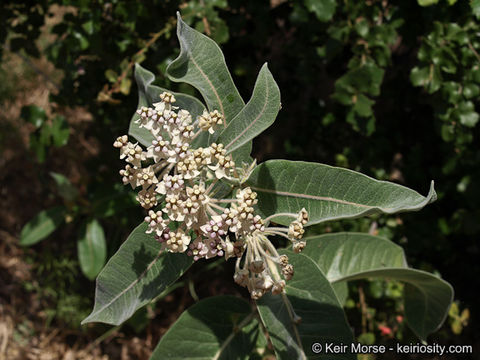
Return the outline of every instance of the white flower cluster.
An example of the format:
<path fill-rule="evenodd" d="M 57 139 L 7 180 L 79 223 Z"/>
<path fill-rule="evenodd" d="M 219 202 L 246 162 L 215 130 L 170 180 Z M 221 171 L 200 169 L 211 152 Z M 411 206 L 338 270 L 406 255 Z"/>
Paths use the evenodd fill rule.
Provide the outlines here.
<path fill-rule="evenodd" d="M 136 199 L 149 212 L 145 219 L 148 224 L 147 234 L 152 232 L 165 250 L 177 253 L 185 252 L 196 261 L 202 258 L 208 259 L 219 256 L 237 258 L 234 280 L 239 284 L 248 288 L 252 297 L 257 299 L 268 291 L 277 294 L 283 291 L 285 284 L 293 275 L 293 268 L 285 255 L 279 255 L 267 236 L 282 236 L 292 241 L 294 251 L 300 252 L 306 244 L 301 239 L 304 232 L 303 227 L 308 221 L 308 215 L 304 208 L 297 214 L 276 214 L 264 220 L 255 213 L 254 207 L 257 203 L 257 194 L 248 187 L 242 188 L 240 184 L 245 171 L 237 166 L 222 144 L 213 143 L 205 148 L 192 148 L 192 141 L 204 130 L 212 134 L 218 126 L 224 124 L 224 117 L 216 110 L 210 113 L 206 111 L 194 121 L 188 111 L 173 106 L 175 99 L 172 94 L 165 92 L 160 95 L 161 101 L 151 107 L 142 107 L 137 112 L 140 117 L 137 121 L 139 126 L 149 130 L 155 138 L 145 152 L 138 143 L 131 143 L 126 135 L 118 137 L 113 146 L 120 149 L 120 157 L 128 163 L 120 172 L 124 184 L 130 184 L 132 188 L 141 187 Z M 234 198 L 216 198 L 219 181 L 229 180 L 229 187 L 236 193 Z M 289 216 L 295 219 L 288 228 L 276 227 L 266 227 L 275 216 Z M 231 183 L 239 185 L 236 191 Z"/>

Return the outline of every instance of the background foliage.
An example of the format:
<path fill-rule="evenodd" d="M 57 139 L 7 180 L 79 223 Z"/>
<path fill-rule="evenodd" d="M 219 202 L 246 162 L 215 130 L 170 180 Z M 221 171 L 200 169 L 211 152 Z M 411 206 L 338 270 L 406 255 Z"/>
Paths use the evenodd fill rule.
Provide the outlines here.
<path fill-rule="evenodd" d="M 156 85 L 195 95 L 193 88 L 171 82 L 163 75 L 166 67 L 178 54 L 174 13 L 179 8 L 185 21 L 219 42 L 243 98 L 247 100 L 258 72 L 266 59 L 282 93 L 282 108 L 276 121 L 254 144 L 253 156 L 261 160 L 273 158 L 300 159 L 347 167 L 381 179 L 395 181 L 426 194 L 429 180 L 434 179 L 439 199 L 416 216 L 411 214 L 319 225 L 313 230 L 317 233 L 344 230 L 369 232 L 390 238 L 403 247 L 413 267 L 437 271 L 455 287 L 458 304 L 451 314 L 451 327 L 436 335 L 449 343 L 473 343 L 478 315 L 474 290 L 479 287 L 480 269 L 477 265 L 480 206 L 480 193 L 475 185 L 480 177 L 479 116 L 480 74 L 479 1 L 294 1 L 261 1 L 213 0 L 124 2 L 120 1 L 65 1 L 43 0 L 32 5 L 29 1 L 2 2 L 0 6 L 0 38 L 2 59 L 12 56 L 28 65 L 37 57 L 46 58 L 62 75 L 44 80 L 54 84 L 48 108 L 25 107 L 16 126 L 2 117 L 0 149 L 6 151 L 21 127 L 30 128 L 26 147 L 33 156 L 23 160 L 37 175 L 28 181 L 37 182 L 40 189 L 56 194 L 45 203 L 39 201 L 26 215 L 32 217 L 41 210 L 55 211 L 52 231 L 62 224 L 47 240 L 35 246 L 33 251 L 48 254 L 60 243 L 58 254 L 70 260 L 67 265 L 49 260 L 47 256 L 30 255 L 36 271 L 61 272 L 64 266 L 80 269 L 91 279 L 97 269 L 82 266 L 82 246 L 88 246 L 88 229 L 103 229 L 104 239 L 96 242 L 110 257 L 142 217 L 136 209 L 130 193 L 118 185 L 120 163 L 111 144 L 117 135 L 125 132 L 137 100 L 133 76 L 134 64 L 139 63 L 156 73 Z M 355 334 L 370 342 L 411 336 L 395 314 L 398 309 L 399 285 L 395 283 L 359 282 L 353 286 L 347 306 L 359 319 Z M 56 288 L 56 295 L 43 295 L 54 302 L 80 292 L 86 298 L 63 302 L 79 304 L 92 297 L 93 283 L 63 276 L 64 289 Z M 0 106 L 12 106 L 16 82 L 6 67 L 1 67 Z M 78 145 L 77 131 L 84 132 L 95 146 L 95 155 L 86 159 L 74 153 Z M 68 109 L 79 107 L 89 112 L 94 120 L 80 129 L 68 116 Z M 26 286 L 27 291 L 48 287 L 56 282 L 54 275 L 42 278 L 43 285 Z M 28 218 L 6 230 L 18 237 Z M 453 337 L 468 321 L 464 308 L 471 309 L 471 323 L 459 337 Z M 79 163 L 81 175 L 75 177 L 66 162 Z M 1 184 L 10 187 L 9 176 L 2 175 Z M 21 236 L 25 244 L 34 242 Z M 65 176 L 65 181 L 50 172 Z"/>

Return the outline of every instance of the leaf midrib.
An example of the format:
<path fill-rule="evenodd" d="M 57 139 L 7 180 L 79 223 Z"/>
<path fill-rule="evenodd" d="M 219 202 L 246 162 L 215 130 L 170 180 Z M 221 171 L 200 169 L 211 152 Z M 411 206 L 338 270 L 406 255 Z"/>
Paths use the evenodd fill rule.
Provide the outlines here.
<path fill-rule="evenodd" d="M 328 201 L 338 203 L 366 208 L 378 208 L 380 209 L 391 210 L 395 208 L 384 208 L 362 204 L 352 202 L 344 200 L 328 197 L 313 195 L 297 193 L 282 191 L 271 189 L 262 188 L 251 186 L 252 189 L 258 192 L 262 192 L 274 194 L 284 196 L 290 197 L 303 198 L 313 200 Z"/>
<path fill-rule="evenodd" d="M 266 87 L 265 96 L 265 100 L 262 108 L 257 117 L 237 136 L 227 145 L 225 147 L 229 153 L 228 148 L 233 144 L 247 132 L 263 115 L 267 106 L 267 102 L 269 94 L 269 90 L 268 79 L 269 78 L 265 77 L 265 89 Z M 233 123 L 234 118 L 231 122 Z M 253 96 L 252 94 L 252 98 L 253 100 Z"/>
<path fill-rule="evenodd" d="M 224 119 L 226 119 L 223 104 L 220 98 L 218 93 L 213 85 L 213 84 L 209 78 L 204 72 L 198 64 L 193 56 L 192 52 L 190 51 L 188 46 L 186 46 L 187 56 L 189 56 L 192 62 L 207 82 L 209 85 L 217 100 L 220 107 L 220 111 Z M 224 121 L 224 128 L 226 128 L 226 121 Z"/>
<path fill-rule="evenodd" d="M 54 214 L 54 216 L 49 216 L 49 214 L 54 212 L 52 211 L 48 214 L 48 210 L 44 213 L 45 217 L 43 221 L 42 221 L 41 225 L 37 226 L 34 230 L 29 232 L 27 236 L 23 238 L 23 241 L 21 241 L 21 244 L 25 244 L 30 245 L 32 240 L 31 239 L 32 237 L 37 240 L 38 236 L 38 232 L 43 233 L 44 231 L 44 227 L 48 229 L 52 224 L 55 231 L 57 221 L 55 221 L 60 219 L 55 219 L 55 216 L 61 217 L 57 214 Z M 29 241 L 24 240 L 29 238 Z M 55 208 L 51 209 L 52 210 Z M 62 220 L 58 221 L 59 222 Z"/>
<path fill-rule="evenodd" d="M 236 327 L 237 331 L 232 331 L 229 335 L 223 342 L 219 349 L 215 354 L 212 360 L 218 360 L 222 354 L 223 352 L 231 342 L 237 334 L 239 334 L 244 327 L 249 324 L 252 319 L 253 319 L 255 312 L 252 312 L 247 316 L 239 323 L 238 327 Z"/>
<path fill-rule="evenodd" d="M 88 319 L 94 317 L 100 313 L 102 312 L 130 290 L 131 289 L 142 280 L 142 279 L 151 269 L 159 259 L 163 252 L 161 249 L 158 254 L 141 274 L 127 287 L 106 304 L 101 307 L 101 308 L 89 315 L 86 319 L 82 321 L 82 324 L 86 323 Z"/>

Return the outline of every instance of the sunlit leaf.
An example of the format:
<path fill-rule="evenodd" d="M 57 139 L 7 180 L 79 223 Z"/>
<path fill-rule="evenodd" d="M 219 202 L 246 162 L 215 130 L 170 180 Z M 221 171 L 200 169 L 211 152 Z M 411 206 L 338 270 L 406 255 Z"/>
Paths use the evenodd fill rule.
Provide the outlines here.
<path fill-rule="evenodd" d="M 32 245 L 42 240 L 52 233 L 64 220 L 66 212 L 66 209 L 62 206 L 56 207 L 41 211 L 23 227 L 20 237 L 20 244 L 26 246 Z"/>
<path fill-rule="evenodd" d="M 353 218 L 378 213 L 392 213 L 418 210 L 436 199 L 436 194 L 433 188 L 433 182 L 427 197 L 422 196 L 415 191 L 394 183 L 377 180 L 351 170 L 315 163 L 280 160 L 271 160 L 261 164 L 255 168 L 247 182 L 250 187 L 258 193 L 258 209 L 262 215 L 269 216 L 278 213 L 296 213 L 305 207 L 309 214 L 310 218 L 309 225 L 335 219 Z M 273 220 L 279 223 L 288 224 L 292 218 L 277 217 Z"/>
<path fill-rule="evenodd" d="M 78 257 L 81 269 L 84 274 L 88 279 L 93 280 L 98 274 L 102 268 L 104 266 L 107 254 L 107 249 L 104 232 L 102 226 L 97 220 L 94 219 L 89 222 L 81 229 L 79 238 L 77 242 Z"/>

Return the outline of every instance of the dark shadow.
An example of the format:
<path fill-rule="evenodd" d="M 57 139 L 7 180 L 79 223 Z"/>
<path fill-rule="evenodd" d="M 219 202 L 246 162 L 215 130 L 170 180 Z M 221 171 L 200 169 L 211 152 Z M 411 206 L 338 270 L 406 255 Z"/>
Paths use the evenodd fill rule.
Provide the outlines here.
<path fill-rule="evenodd" d="M 139 250 L 134 252 L 133 258 L 132 269 L 137 277 L 141 277 L 139 282 L 143 282 L 142 290 L 138 297 L 140 301 L 151 300 L 158 296 L 162 292 L 170 285 L 178 279 L 189 267 L 192 263 L 192 258 L 183 253 L 178 254 L 161 251 L 159 243 L 152 239 L 153 246 L 148 250 L 143 243 Z"/>
<path fill-rule="evenodd" d="M 253 351 L 257 342 L 259 334 L 259 327 L 253 323 L 252 308 L 248 302 L 241 298 L 229 295 L 223 295 L 206 298 L 202 300 L 189 308 L 182 316 L 188 316 L 192 317 L 194 321 L 198 321 L 210 329 L 213 335 L 221 346 L 229 339 L 228 345 L 224 349 L 220 357 L 223 359 L 231 359 L 246 358 L 240 354 L 251 354 Z M 199 343 L 211 341 L 208 334 L 197 325 L 190 323 L 181 328 L 188 329 L 188 334 L 190 341 L 195 340 Z M 178 337 L 182 330 L 177 328 L 178 334 L 168 333 L 162 338 L 164 348 L 178 347 Z M 192 357 L 192 348 L 195 344 L 176 351 L 176 355 L 188 358 Z M 153 354 L 162 357 L 159 348 L 157 353 Z M 229 337 L 232 333 L 235 334 L 230 340 Z M 248 321 L 243 321 L 248 317 Z"/>
<path fill-rule="evenodd" d="M 343 345 L 347 345 L 346 351 L 350 349 L 350 345 L 353 341 L 353 335 L 342 308 L 320 302 L 294 296 L 290 295 L 288 297 L 294 308 L 296 313 L 301 319 L 297 325 L 292 322 L 285 304 L 280 296 L 267 294 L 257 302 L 259 306 L 267 308 L 269 313 L 268 316 L 273 316 L 275 322 L 279 321 L 287 328 L 292 338 L 285 338 L 280 337 L 272 331 L 268 332 L 272 341 L 276 346 L 279 358 L 286 359 L 296 359 L 296 352 L 295 348 L 291 343 L 292 339 L 295 341 L 295 326 L 300 335 L 303 349 L 309 359 L 319 359 L 352 360 L 357 358 L 348 351 L 340 354 L 325 353 L 325 344 Z M 322 345 L 323 351 L 318 354 L 313 353 L 312 346 L 315 342 Z"/>

